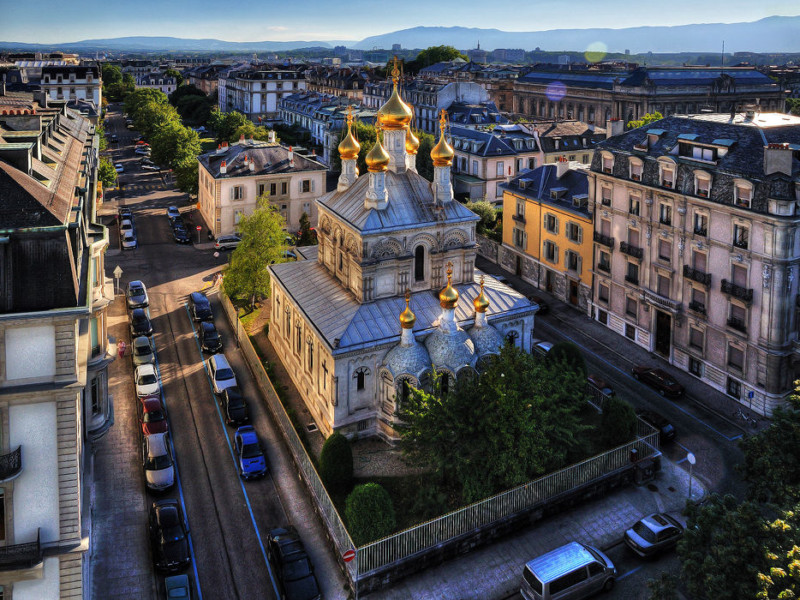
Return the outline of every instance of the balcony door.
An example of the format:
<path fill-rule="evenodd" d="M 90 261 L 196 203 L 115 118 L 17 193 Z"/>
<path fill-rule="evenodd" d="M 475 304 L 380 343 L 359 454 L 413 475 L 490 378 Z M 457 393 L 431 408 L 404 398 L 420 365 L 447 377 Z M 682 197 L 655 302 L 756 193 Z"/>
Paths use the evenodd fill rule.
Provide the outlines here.
<path fill-rule="evenodd" d="M 655 329 L 655 351 L 666 358 L 670 358 L 671 342 L 671 325 L 672 317 L 667 313 L 662 311 L 656 310 Z"/>

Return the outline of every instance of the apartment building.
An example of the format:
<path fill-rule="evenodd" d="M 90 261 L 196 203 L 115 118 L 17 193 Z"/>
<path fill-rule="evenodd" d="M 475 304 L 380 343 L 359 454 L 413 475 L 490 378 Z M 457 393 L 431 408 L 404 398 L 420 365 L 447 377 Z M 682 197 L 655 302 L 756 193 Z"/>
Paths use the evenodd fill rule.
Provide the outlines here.
<path fill-rule="evenodd" d="M 322 94 L 345 97 L 360 102 L 363 98 L 364 87 L 370 80 L 370 73 L 367 69 L 349 68 L 314 67 L 306 71 L 305 76 L 308 90 Z"/>
<path fill-rule="evenodd" d="M 93 65 L 66 65 L 62 66 L 43 66 L 40 84 L 42 89 L 47 95 L 50 100 L 55 101 L 63 100 L 69 102 L 84 100 L 92 102 L 97 109 L 101 108 L 102 82 L 99 66 Z"/>
<path fill-rule="evenodd" d="M 0 592 L 13 600 L 82 599 L 88 572 L 89 506 L 91 446 L 113 424 L 113 405 L 108 393 L 107 370 L 116 353 L 106 334 L 106 308 L 113 298 L 113 288 L 104 278 L 104 258 L 108 243 L 107 229 L 96 221 L 95 208 L 99 141 L 92 123 L 61 103 L 58 108 L 37 104 L 28 93 L 0 94 L 0 321 Z"/>
<path fill-rule="evenodd" d="M 177 79 L 174 77 L 165 75 L 164 73 L 157 72 L 140 76 L 136 78 L 136 88 L 141 89 L 154 89 L 160 91 L 168 96 L 177 89 Z"/>
<path fill-rule="evenodd" d="M 798 290 L 800 247 L 797 204 L 800 199 L 800 118 L 783 114 L 750 112 L 726 114 L 675 115 L 610 138 L 597 146 L 590 173 L 589 208 L 594 214 L 594 282 L 592 316 L 602 323 L 762 414 L 769 414 L 791 392 L 800 373 L 799 353 L 800 301 Z"/>
<path fill-rule="evenodd" d="M 254 122 L 279 120 L 278 106 L 279 100 L 306 89 L 306 82 L 302 71 L 286 70 L 259 70 L 232 70 L 225 75 L 220 75 L 219 94 L 219 108 L 224 112 L 239 111 Z"/>

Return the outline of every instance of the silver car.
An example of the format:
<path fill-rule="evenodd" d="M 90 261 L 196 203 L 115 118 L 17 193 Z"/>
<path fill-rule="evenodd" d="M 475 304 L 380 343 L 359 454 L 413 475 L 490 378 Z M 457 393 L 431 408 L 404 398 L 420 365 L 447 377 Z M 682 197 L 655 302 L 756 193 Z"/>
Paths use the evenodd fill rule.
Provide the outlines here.
<path fill-rule="evenodd" d="M 215 354 L 208 359 L 207 363 L 209 372 L 213 385 L 213 389 L 216 394 L 221 394 L 226 389 L 238 385 L 236 379 L 235 375 L 229 363 L 223 354 Z"/>
<path fill-rule="evenodd" d="M 122 234 L 121 243 L 121 248 L 124 250 L 132 250 L 138 248 L 138 242 L 135 234 L 131 231 L 127 231 Z"/>
<path fill-rule="evenodd" d="M 127 303 L 129 309 L 149 307 L 149 299 L 146 288 L 142 281 L 138 280 L 134 280 L 128 283 L 126 291 Z"/>
<path fill-rule="evenodd" d="M 242 239 L 235 235 L 224 235 L 216 238 L 215 245 L 215 250 L 232 250 L 236 248 L 239 244 Z"/>
<path fill-rule="evenodd" d="M 139 336 L 134 339 L 132 343 L 132 356 L 134 365 L 137 366 L 145 364 L 153 364 L 155 361 L 155 352 L 152 346 L 150 339 L 145 336 Z"/>
<path fill-rule="evenodd" d="M 173 461 L 169 447 L 166 433 L 155 433 L 143 437 L 143 466 L 148 490 L 159 492 L 166 490 L 173 486 L 175 481 L 175 475 Z"/>

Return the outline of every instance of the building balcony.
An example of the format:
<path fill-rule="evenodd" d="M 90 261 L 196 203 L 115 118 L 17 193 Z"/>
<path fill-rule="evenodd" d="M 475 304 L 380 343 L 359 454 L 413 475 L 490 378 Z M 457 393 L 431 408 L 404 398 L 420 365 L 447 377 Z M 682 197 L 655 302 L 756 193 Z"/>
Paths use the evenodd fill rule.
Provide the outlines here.
<path fill-rule="evenodd" d="M 519 214 L 515 214 L 511 216 L 513 220 L 519 223 L 525 224 L 526 222 L 524 215 Z"/>
<path fill-rule="evenodd" d="M 684 277 L 707 286 L 711 284 L 712 276 L 710 273 L 705 273 L 697 269 L 692 268 L 688 265 L 684 265 L 683 272 Z"/>
<path fill-rule="evenodd" d="M 613 250 L 615 245 L 615 240 L 613 237 L 607 236 L 599 232 L 595 231 L 593 235 L 594 242 L 601 244 Z"/>
<path fill-rule="evenodd" d="M 643 256 L 643 249 L 632 245 L 627 242 L 620 242 L 620 250 L 622 253 L 638 259 L 641 259 Z"/>
<path fill-rule="evenodd" d="M 4 546 L 0 547 L 0 571 L 8 571 L 30 569 L 42 563 L 43 561 L 43 555 L 40 540 L 40 531 L 37 530 L 36 540 L 33 542 Z"/>
<path fill-rule="evenodd" d="M 666 296 L 663 296 L 651 290 L 645 288 L 642 291 L 642 296 L 643 300 L 655 306 L 669 311 L 674 313 L 680 311 L 682 307 L 682 302 L 674 300 Z"/>
<path fill-rule="evenodd" d="M 727 325 L 731 328 L 743 333 L 746 333 L 747 331 L 746 323 L 742 319 L 734 317 L 730 317 L 727 321 Z"/>
<path fill-rule="evenodd" d="M 691 310 L 702 315 L 706 315 L 707 311 L 705 305 L 699 302 L 695 301 L 690 301 L 688 307 Z"/>
<path fill-rule="evenodd" d="M 599 270 L 610 274 L 611 270 L 610 264 L 604 263 L 598 263 L 597 268 Z"/>
<path fill-rule="evenodd" d="M 12 480 L 19 476 L 22 472 L 21 451 L 21 445 L 14 450 L 4 455 L 0 456 L 0 483 Z"/>
<path fill-rule="evenodd" d="M 721 282 L 721 292 L 748 303 L 752 303 L 754 292 L 752 288 L 746 288 L 724 279 Z"/>

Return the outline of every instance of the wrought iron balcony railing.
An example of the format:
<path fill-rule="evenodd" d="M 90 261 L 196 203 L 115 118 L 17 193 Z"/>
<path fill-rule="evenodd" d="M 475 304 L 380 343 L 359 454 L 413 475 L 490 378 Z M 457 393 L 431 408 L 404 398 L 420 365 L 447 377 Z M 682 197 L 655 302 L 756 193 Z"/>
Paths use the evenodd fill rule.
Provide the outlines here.
<path fill-rule="evenodd" d="M 620 242 L 620 251 L 625 254 L 633 257 L 639 259 L 643 258 L 643 250 L 642 248 L 630 245 L 628 242 Z"/>
<path fill-rule="evenodd" d="M 607 236 L 599 232 L 595 231 L 593 234 L 593 238 L 595 242 L 599 243 L 613 250 L 615 244 L 615 240 L 613 237 Z"/>
<path fill-rule="evenodd" d="M 684 265 L 683 272 L 684 277 L 688 278 L 696 282 L 700 283 L 704 285 L 711 285 L 712 275 L 691 267 L 688 265 Z"/>
<path fill-rule="evenodd" d="M 8 481 L 18 476 L 22 472 L 21 449 L 21 445 L 14 450 L 4 455 L 0 456 L 0 482 Z"/>
<path fill-rule="evenodd" d="M 746 288 L 724 279 L 721 282 L 721 291 L 726 294 L 749 303 L 753 301 L 754 292 L 752 288 Z"/>
<path fill-rule="evenodd" d="M 37 530 L 36 540 L 33 542 L 10 545 L 0 547 L 0 571 L 5 571 L 29 569 L 43 562 L 43 555 L 40 540 L 40 531 Z"/>

